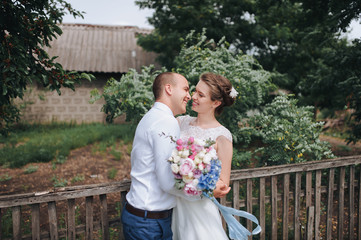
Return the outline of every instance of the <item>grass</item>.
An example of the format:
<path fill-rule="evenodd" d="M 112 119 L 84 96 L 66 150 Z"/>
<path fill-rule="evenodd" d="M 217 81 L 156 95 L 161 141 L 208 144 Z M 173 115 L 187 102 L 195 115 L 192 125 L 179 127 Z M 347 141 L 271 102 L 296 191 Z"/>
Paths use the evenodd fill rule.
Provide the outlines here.
<path fill-rule="evenodd" d="M 77 182 L 81 182 L 85 180 L 85 179 L 84 175 L 80 174 L 77 175 L 71 179 L 71 182 L 72 184 Z"/>
<path fill-rule="evenodd" d="M 37 171 L 39 167 L 37 166 L 29 165 L 31 166 L 29 166 L 25 169 L 24 170 L 25 175 L 26 174 L 30 174 L 36 172 Z"/>
<path fill-rule="evenodd" d="M 58 179 L 58 178 L 55 174 L 51 180 L 53 181 L 53 185 L 55 188 L 58 187 L 63 187 L 67 186 L 68 182 L 66 179 Z"/>
<path fill-rule="evenodd" d="M 4 144 L 0 151 L 0 165 L 5 167 L 18 168 L 30 163 L 55 161 L 55 163 L 60 163 L 65 161 L 71 150 L 78 148 L 97 142 L 99 143 L 101 149 L 114 143 L 116 139 L 121 139 L 126 143 L 131 142 L 134 136 L 135 126 L 127 124 L 116 125 L 118 124 L 109 124 L 107 125 L 98 123 L 88 124 L 82 124 L 78 125 L 73 123 L 53 123 L 48 125 L 32 124 L 21 125 L 7 136 L 0 136 L 0 143 Z M 118 154 L 114 150 L 114 155 Z"/>
<path fill-rule="evenodd" d="M 110 179 L 114 179 L 116 177 L 118 169 L 117 171 L 117 169 L 113 167 L 114 168 L 109 169 L 108 172 L 108 178 Z"/>
<path fill-rule="evenodd" d="M 0 175 L 0 182 L 4 182 L 12 179 L 12 177 L 7 174 L 2 174 L 4 175 Z"/>

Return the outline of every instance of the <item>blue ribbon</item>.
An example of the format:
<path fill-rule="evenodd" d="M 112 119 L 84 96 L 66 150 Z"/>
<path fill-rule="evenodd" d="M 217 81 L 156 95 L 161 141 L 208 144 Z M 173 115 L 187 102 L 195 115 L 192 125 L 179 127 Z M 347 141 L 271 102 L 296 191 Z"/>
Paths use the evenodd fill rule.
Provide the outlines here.
<path fill-rule="evenodd" d="M 212 197 L 208 195 L 209 194 L 203 192 L 204 197 L 205 196 L 215 203 L 221 212 L 228 226 L 229 233 L 229 237 L 232 239 L 237 240 L 247 240 L 249 236 L 253 235 L 258 234 L 261 232 L 261 227 L 256 217 L 253 215 L 245 211 L 239 210 L 221 205 L 212 195 Z M 245 218 L 253 222 L 258 225 L 257 226 L 252 232 L 252 233 L 248 230 L 236 219 L 235 219 L 233 215 Z"/>

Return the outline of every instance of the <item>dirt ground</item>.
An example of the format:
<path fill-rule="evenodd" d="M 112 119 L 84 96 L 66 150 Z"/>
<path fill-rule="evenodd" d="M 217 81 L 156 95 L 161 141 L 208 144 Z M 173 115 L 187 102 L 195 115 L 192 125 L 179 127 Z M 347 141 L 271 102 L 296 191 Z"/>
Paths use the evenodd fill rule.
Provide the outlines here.
<path fill-rule="evenodd" d="M 120 181 L 126 179 L 130 179 L 130 162 L 129 147 L 127 144 L 120 147 L 123 154 L 121 160 L 116 160 L 114 156 L 105 152 L 93 152 L 94 146 L 90 145 L 71 151 L 67 160 L 62 164 L 57 164 L 55 168 L 53 163 L 32 163 L 19 169 L 0 168 L 0 177 L 4 178 L 5 175 L 9 180 L 0 180 L 0 195 L 47 191 L 53 189 L 56 183 L 60 183 L 64 184 L 66 180 L 65 186 L 71 186 Z M 361 155 L 361 143 L 346 145 L 344 140 L 333 137 L 323 135 L 320 140 L 330 142 L 333 152 L 337 156 Z M 37 171 L 29 174 L 25 173 L 25 169 L 28 169 L 30 165 L 38 167 Z M 112 179 L 108 177 L 108 172 L 113 168 L 117 170 L 116 176 Z"/>
<path fill-rule="evenodd" d="M 52 190 L 57 184 L 61 184 L 64 186 L 71 186 L 120 181 L 124 179 L 130 179 L 130 158 L 128 145 L 122 145 L 119 150 L 123 153 L 121 159 L 117 160 L 112 154 L 107 154 L 108 151 L 100 152 L 94 152 L 94 145 L 88 145 L 88 146 L 81 148 L 72 151 L 65 162 L 61 164 L 56 164 L 54 168 L 54 163 L 31 163 L 19 169 L 0 168 L 0 177 L 10 179 L 0 181 L 0 195 L 14 194 L 45 191 Z M 39 168 L 34 173 L 25 173 L 25 170 L 29 168 L 29 166 L 35 166 Z M 115 178 L 109 178 L 108 175 L 109 171 L 116 171 Z"/>

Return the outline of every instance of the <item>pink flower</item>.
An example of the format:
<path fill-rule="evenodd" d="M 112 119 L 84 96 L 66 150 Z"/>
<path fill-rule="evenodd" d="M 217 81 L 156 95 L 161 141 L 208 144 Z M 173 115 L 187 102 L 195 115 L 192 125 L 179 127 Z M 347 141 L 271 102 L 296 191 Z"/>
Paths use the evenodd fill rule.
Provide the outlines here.
<path fill-rule="evenodd" d="M 202 171 L 199 169 L 195 169 L 194 171 L 193 169 L 194 178 L 198 179 L 202 174 Z"/>
<path fill-rule="evenodd" d="M 193 154 L 188 157 L 193 160 L 194 160 L 196 155 L 198 154 L 195 152 Z"/>
<path fill-rule="evenodd" d="M 177 145 L 182 145 L 183 143 L 182 139 L 178 139 L 176 142 Z"/>
<path fill-rule="evenodd" d="M 184 192 L 186 195 L 195 196 L 195 195 L 199 195 L 201 193 L 197 190 L 196 186 L 195 186 L 192 184 L 186 184 L 184 188 Z"/>
<path fill-rule="evenodd" d="M 179 151 L 182 151 L 183 150 L 183 146 L 179 145 L 175 148 Z"/>
<path fill-rule="evenodd" d="M 189 144 L 193 144 L 194 140 L 194 137 L 189 137 L 188 142 Z"/>
<path fill-rule="evenodd" d="M 193 161 L 194 160 L 192 160 L 188 158 L 186 159 L 182 159 L 181 161 L 180 170 L 179 168 L 179 173 L 182 175 L 187 175 L 191 172 L 192 172 L 195 167 L 195 165 Z"/>

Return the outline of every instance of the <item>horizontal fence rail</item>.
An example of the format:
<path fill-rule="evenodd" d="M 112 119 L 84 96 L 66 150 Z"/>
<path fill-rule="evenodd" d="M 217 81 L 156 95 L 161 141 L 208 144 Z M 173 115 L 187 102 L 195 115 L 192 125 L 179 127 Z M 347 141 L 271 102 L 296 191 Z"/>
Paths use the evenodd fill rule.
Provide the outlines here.
<path fill-rule="evenodd" d="M 241 170 L 232 170 L 231 177 L 232 191 L 224 198 L 220 199 L 221 204 L 248 211 L 258 218 L 263 231 L 254 239 L 361 239 L 361 179 L 360 170 L 361 156 L 352 156 L 326 160 Z M 5 238 L 3 234 L 11 221 L 12 234 L 11 239 L 123 239 L 120 217 L 122 207 L 125 201 L 125 196 L 130 186 L 130 181 L 125 181 L 54 189 L 53 191 L 35 193 L 0 196 L 0 240 Z M 252 222 L 239 219 L 247 229 L 252 230 Z M 118 209 L 114 210 L 114 194 Z M 5 216 L 9 210 L 11 214 L 10 220 Z M 60 212 L 65 209 L 65 213 Z"/>

